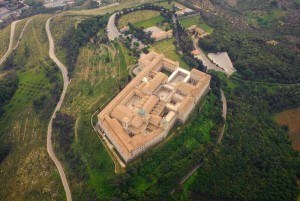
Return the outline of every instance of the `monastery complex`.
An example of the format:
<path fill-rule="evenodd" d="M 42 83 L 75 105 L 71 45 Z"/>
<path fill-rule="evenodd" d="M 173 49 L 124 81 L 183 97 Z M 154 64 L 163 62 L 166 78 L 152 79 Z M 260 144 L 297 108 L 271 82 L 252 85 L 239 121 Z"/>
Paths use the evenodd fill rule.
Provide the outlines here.
<path fill-rule="evenodd" d="M 164 139 L 177 120 L 180 124 L 185 122 L 201 98 L 209 91 L 210 80 L 211 76 L 195 69 L 188 71 L 179 67 L 179 63 L 166 58 L 163 54 L 159 54 L 155 52 L 151 52 L 140 57 L 138 65 L 142 70 L 98 115 L 98 123 L 101 129 L 126 163 L 138 156 Z"/>

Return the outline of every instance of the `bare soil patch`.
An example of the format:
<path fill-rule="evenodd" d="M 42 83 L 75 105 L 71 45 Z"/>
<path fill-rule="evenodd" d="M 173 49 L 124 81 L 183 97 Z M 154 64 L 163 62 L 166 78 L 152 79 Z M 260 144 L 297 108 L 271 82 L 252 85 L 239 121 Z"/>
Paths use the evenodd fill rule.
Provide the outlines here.
<path fill-rule="evenodd" d="M 235 6 L 237 4 L 237 0 L 229 0 L 227 1 L 230 6 Z"/>
<path fill-rule="evenodd" d="M 275 117 L 276 120 L 279 125 L 287 125 L 289 128 L 289 136 L 292 142 L 293 149 L 297 151 L 300 151 L 300 107 L 298 108 L 290 109 L 277 114 Z"/>

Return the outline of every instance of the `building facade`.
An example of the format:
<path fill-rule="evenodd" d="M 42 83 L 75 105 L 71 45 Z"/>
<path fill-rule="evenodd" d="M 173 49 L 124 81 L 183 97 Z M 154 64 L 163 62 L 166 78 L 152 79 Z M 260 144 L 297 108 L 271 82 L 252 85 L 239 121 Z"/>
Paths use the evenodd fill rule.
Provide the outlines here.
<path fill-rule="evenodd" d="M 151 32 L 151 38 L 152 38 L 156 41 L 158 41 L 166 39 L 172 38 L 173 34 L 173 30 L 164 31 L 161 29 L 155 26 L 151 27 L 150 27 L 144 30 L 146 32 Z"/>

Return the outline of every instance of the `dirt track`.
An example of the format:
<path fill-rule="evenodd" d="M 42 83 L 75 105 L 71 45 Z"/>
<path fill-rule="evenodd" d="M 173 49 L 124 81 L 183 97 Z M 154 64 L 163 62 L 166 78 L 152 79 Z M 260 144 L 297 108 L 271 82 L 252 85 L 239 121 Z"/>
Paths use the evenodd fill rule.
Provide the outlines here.
<path fill-rule="evenodd" d="M 12 52 L 13 42 L 15 30 L 16 24 L 21 20 L 17 20 L 17 21 L 12 22 L 11 26 L 10 39 L 9 46 L 7 51 L 4 56 L 0 59 L 0 66 L 3 63 L 10 54 Z"/>
<path fill-rule="evenodd" d="M 223 137 L 223 135 L 225 131 L 226 122 L 227 112 L 227 101 L 224 93 L 222 89 L 221 91 L 221 98 L 223 106 L 222 111 L 222 117 L 224 118 L 225 122 L 223 126 L 220 134 L 217 140 L 217 144 L 220 144 Z"/>
<path fill-rule="evenodd" d="M 54 43 L 50 29 L 50 25 L 51 19 L 54 17 L 52 17 L 47 20 L 46 25 L 46 30 L 49 41 L 49 55 L 50 57 L 60 69 L 62 73 L 64 82 L 63 89 L 60 99 L 56 106 L 49 123 L 48 125 L 47 136 L 47 150 L 49 155 L 55 164 L 59 172 L 66 194 L 67 201 L 71 201 L 72 200 L 71 193 L 65 173 L 62 166 L 60 162 L 57 158 L 53 150 L 51 136 L 52 138 L 52 128 L 53 120 L 56 116 L 57 111 L 60 110 L 62 104 L 69 84 L 68 72 L 66 68 L 57 58 L 55 54 L 55 48 Z"/>
<path fill-rule="evenodd" d="M 31 21 L 33 18 L 29 18 L 31 19 L 28 19 L 23 28 L 17 42 L 13 49 L 14 50 L 16 50 L 21 40 L 26 29 L 28 25 Z"/>

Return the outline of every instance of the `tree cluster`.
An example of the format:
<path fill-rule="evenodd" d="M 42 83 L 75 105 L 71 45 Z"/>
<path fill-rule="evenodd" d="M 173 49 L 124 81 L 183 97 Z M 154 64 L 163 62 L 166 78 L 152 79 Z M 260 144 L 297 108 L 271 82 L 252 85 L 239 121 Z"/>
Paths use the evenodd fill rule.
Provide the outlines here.
<path fill-rule="evenodd" d="M 297 155 L 292 149 L 286 130 L 277 125 L 271 116 L 275 109 L 284 108 L 288 105 L 282 104 L 274 107 L 272 102 L 277 101 L 283 102 L 292 96 L 281 93 L 288 88 L 278 87 L 271 88 L 262 84 L 256 84 L 244 82 L 240 82 L 238 87 L 234 88 L 227 87 L 228 116 L 227 114 L 227 132 L 225 132 L 221 146 L 214 152 L 208 156 L 208 161 L 205 163 L 200 175 L 199 173 L 190 186 L 191 188 L 192 196 L 201 195 L 209 198 L 231 200 L 251 201 L 272 200 L 295 200 L 297 192 L 296 177 L 296 171 L 299 170 L 299 159 Z M 288 89 L 294 92 L 299 91 L 299 87 L 295 86 Z M 300 94 L 298 93 L 294 99 L 298 101 L 299 107 Z"/>
<path fill-rule="evenodd" d="M 107 24 L 108 18 L 107 14 L 106 16 L 101 16 L 93 17 L 86 19 L 80 22 L 76 27 L 74 26 L 69 27 L 68 31 L 64 34 L 62 38 L 59 42 L 59 46 L 66 51 L 67 57 L 66 56 L 66 61 L 69 73 L 72 75 L 77 59 L 79 53 L 79 49 L 83 46 L 88 43 L 91 38 L 97 36 L 98 33 L 101 28 L 105 28 Z"/>
<path fill-rule="evenodd" d="M 155 40 L 152 38 L 151 37 L 151 33 L 147 33 L 141 28 L 137 27 L 130 23 L 128 23 L 129 29 L 128 33 L 126 34 L 131 34 L 143 43 L 143 44 L 148 45 L 154 43 Z"/>
<path fill-rule="evenodd" d="M 71 145 L 73 141 L 74 135 L 74 129 L 75 121 L 74 117 L 71 116 L 67 114 L 60 112 L 58 112 L 53 122 L 53 127 L 57 130 L 59 131 L 59 146 L 62 152 L 65 153 L 69 153 L 70 151 Z"/>
<path fill-rule="evenodd" d="M 14 94 L 18 87 L 19 81 L 18 77 L 15 71 L 9 71 L 4 77 L 0 79 L 0 117 L 2 116 L 4 112 L 3 109 L 4 104 L 10 100 Z"/>
<path fill-rule="evenodd" d="M 199 46 L 207 52 L 218 52 L 227 51 L 238 73 L 242 75 L 245 80 L 273 82 L 288 83 L 300 83 L 300 56 L 294 51 L 289 49 L 282 44 L 274 45 L 267 44 L 265 40 L 258 36 L 252 33 L 247 33 L 233 29 L 227 24 L 217 19 L 212 19 L 208 18 L 209 22 L 211 22 L 213 26 L 217 27 L 211 35 L 199 41 Z"/>
<path fill-rule="evenodd" d="M 191 53 L 192 50 L 194 50 L 194 47 L 193 42 L 189 35 L 187 33 L 184 27 L 180 24 L 178 20 L 176 22 L 176 28 L 177 26 L 176 33 L 174 34 L 178 35 L 178 43 L 179 49 L 183 52 L 182 56 L 185 62 L 190 66 L 204 72 L 206 71 L 206 68 L 201 61 L 195 58 L 194 57 Z"/>

